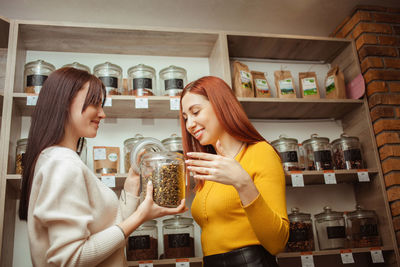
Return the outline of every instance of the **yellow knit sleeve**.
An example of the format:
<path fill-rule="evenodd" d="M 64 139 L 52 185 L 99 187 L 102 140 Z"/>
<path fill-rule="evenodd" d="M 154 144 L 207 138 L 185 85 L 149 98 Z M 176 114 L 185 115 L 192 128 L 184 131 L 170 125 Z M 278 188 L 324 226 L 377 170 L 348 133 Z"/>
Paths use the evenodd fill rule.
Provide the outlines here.
<path fill-rule="evenodd" d="M 244 158 L 245 162 L 241 162 L 242 166 L 246 166 L 248 172 L 252 178 L 260 194 L 256 199 L 249 204 L 243 207 L 254 232 L 260 242 L 270 253 L 274 255 L 280 252 L 284 249 L 289 236 L 289 223 L 286 210 L 285 187 L 285 178 L 283 168 L 279 157 L 273 148 L 265 142 L 260 142 L 250 148 L 249 156 Z"/>

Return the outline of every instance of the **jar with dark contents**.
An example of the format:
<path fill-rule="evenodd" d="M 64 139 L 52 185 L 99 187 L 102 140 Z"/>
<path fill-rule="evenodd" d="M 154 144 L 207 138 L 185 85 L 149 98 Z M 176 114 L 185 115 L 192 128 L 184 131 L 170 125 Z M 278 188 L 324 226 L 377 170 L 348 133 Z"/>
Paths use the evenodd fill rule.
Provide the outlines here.
<path fill-rule="evenodd" d="M 173 134 L 168 138 L 164 139 L 161 141 L 164 147 L 169 151 L 174 152 L 178 152 L 183 154 L 182 138 L 176 135 L 177 134 Z"/>
<path fill-rule="evenodd" d="M 36 60 L 38 61 L 33 61 L 25 64 L 24 69 L 24 83 L 25 93 L 39 94 L 42 87 L 44 83 L 48 77 L 55 69 L 54 65 L 51 64 L 42 60 Z"/>
<path fill-rule="evenodd" d="M 333 159 L 336 169 L 345 169 L 349 170 L 354 169 L 360 169 L 364 168 L 361 150 L 361 145 L 358 137 L 350 136 L 344 135 L 346 134 L 341 134 L 340 138 L 333 141 L 332 142 Z"/>
<path fill-rule="evenodd" d="M 94 67 L 93 70 L 94 75 L 100 79 L 103 83 L 105 87 L 107 95 L 121 95 L 123 91 L 122 84 L 122 69 L 120 66 L 113 64 L 109 62 L 104 62 L 106 63 L 99 64 Z"/>
<path fill-rule="evenodd" d="M 378 229 L 378 218 L 376 213 L 372 210 L 363 210 L 360 205 L 357 205 L 356 210 L 348 213 L 346 217 L 347 227 L 348 247 L 352 248 L 371 247 L 381 246 L 382 244 Z"/>
<path fill-rule="evenodd" d="M 280 154 L 284 169 L 287 171 L 294 171 L 301 170 L 299 164 L 299 153 L 298 140 L 293 138 L 287 138 L 281 135 L 277 140 L 271 142 L 272 145 L 279 153 Z"/>
<path fill-rule="evenodd" d="M 323 137 L 319 137 L 315 134 L 313 134 L 310 139 L 305 140 L 302 144 L 304 150 L 305 156 L 305 165 L 307 170 L 332 170 L 333 168 L 332 154 L 330 145 L 329 138 Z"/>
<path fill-rule="evenodd" d="M 286 249 L 289 252 L 310 251 L 314 251 L 314 244 L 313 227 L 311 218 L 311 214 L 304 213 L 300 213 L 297 207 L 291 209 L 292 213 L 288 215 L 290 223 L 290 227 L 289 238 Z"/>
<path fill-rule="evenodd" d="M 135 144 L 144 138 L 141 134 L 137 134 L 132 138 L 126 139 L 124 142 L 124 164 L 125 172 L 128 173 L 131 166 L 131 153 Z"/>
<path fill-rule="evenodd" d="M 142 64 L 140 64 L 135 66 L 128 69 L 128 94 L 130 95 L 141 96 L 156 95 L 156 74 L 155 69 L 149 66 Z"/>
<path fill-rule="evenodd" d="M 178 96 L 182 94 L 183 89 L 187 83 L 187 74 L 185 69 L 177 66 L 172 65 L 168 67 L 163 69 L 159 72 L 159 75 L 161 83 L 161 93 L 162 95 L 173 96 Z"/>
<path fill-rule="evenodd" d="M 343 212 L 332 211 L 332 209 L 328 206 L 324 207 L 324 212 L 315 215 L 316 223 L 316 227 L 319 244 L 319 248 L 322 250 L 327 249 L 336 249 L 345 247 L 346 237 L 345 221 L 344 219 Z"/>
<path fill-rule="evenodd" d="M 153 199 L 156 204 L 163 207 L 177 207 L 185 197 L 185 172 L 183 155 L 179 153 L 164 151 L 162 152 L 148 152 L 142 156 L 140 163 L 140 172 L 143 195 L 146 195 L 147 184 L 150 179 L 153 185 Z"/>
<path fill-rule="evenodd" d="M 81 64 L 77 62 L 72 62 L 74 63 L 67 64 L 62 67 L 69 67 L 85 71 L 89 73 L 91 73 L 91 71 L 89 67 L 85 65 Z"/>
<path fill-rule="evenodd" d="M 145 222 L 136 229 L 129 237 L 127 241 L 126 250 L 127 261 L 132 261 L 149 260 L 158 259 L 158 237 L 157 220 L 150 220 Z"/>
<path fill-rule="evenodd" d="M 23 170 L 25 159 L 25 154 L 26 152 L 28 139 L 26 138 L 22 139 L 20 139 L 17 141 L 16 152 L 16 159 L 15 164 L 16 174 L 23 174 Z"/>
<path fill-rule="evenodd" d="M 195 256 L 194 249 L 194 232 L 193 219 L 180 216 L 181 215 L 176 215 L 169 219 L 163 220 L 163 230 L 164 252 L 164 258 L 189 258 Z"/>

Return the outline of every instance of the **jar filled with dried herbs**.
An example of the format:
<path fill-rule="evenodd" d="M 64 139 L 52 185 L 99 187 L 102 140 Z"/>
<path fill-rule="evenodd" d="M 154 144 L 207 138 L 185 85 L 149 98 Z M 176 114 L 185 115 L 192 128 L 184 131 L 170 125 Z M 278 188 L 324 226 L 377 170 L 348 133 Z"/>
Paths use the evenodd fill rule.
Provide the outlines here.
<path fill-rule="evenodd" d="M 42 60 L 36 60 L 38 61 L 33 61 L 25 64 L 24 69 L 24 83 L 25 93 L 39 94 L 42 87 L 44 83 L 48 77 L 55 69 L 54 65 L 51 64 Z"/>
<path fill-rule="evenodd" d="M 341 134 L 340 138 L 335 140 L 330 144 L 332 144 L 333 158 L 336 169 L 348 169 L 346 170 L 355 169 L 361 169 L 364 167 L 363 164 L 361 149 L 361 145 L 358 137 L 350 136 L 344 135 L 346 134 Z"/>
<path fill-rule="evenodd" d="M 157 220 L 149 220 L 144 223 L 137 228 L 129 237 L 127 241 L 126 252 L 127 260 L 130 261 L 149 260 L 158 259 L 158 237 Z"/>
<path fill-rule="evenodd" d="M 329 138 L 324 137 L 320 137 L 316 134 L 312 134 L 310 139 L 305 140 L 302 144 L 303 149 L 305 154 L 305 165 L 307 170 L 332 170 L 333 168 L 332 154 L 330 145 Z"/>
<path fill-rule="evenodd" d="M 173 96 L 177 96 L 182 94 L 183 89 L 187 83 L 187 73 L 185 69 L 177 66 L 172 65 L 168 67 L 161 70 L 160 69 L 159 75 L 161 83 L 161 89 L 160 87 L 161 95 Z"/>
<path fill-rule="evenodd" d="M 297 139 L 284 137 L 285 136 L 281 135 L 280 134 L 279 139 L 271 142 L 272 146 L 279 152 L 282 160 L 283 166 L 286 171 L 289 171 L 300 170 L 299 163 L 299 150 L 298 141 Z"/>
<path fill-rule="evenodd" d="M 16 160 L 15 162 L 16 174 L 22 174 L 23 172 L 24 161 L 25 155 L 26 150 L 27 146 L 28 139 L 26 138 L 22 139 L 20 139 L 17 141 L 16 152 Z"/>
<path fill-rule="evenodd" d="M 163 220 L 163 232 L 164 250 L 164 254 L 165 258 L 187 258 L 195 256 L 194 249 L 194 232 L 193 219 L 180 216 L 181 215 L 176 215 L 169 219 Z"/>
<path fill-rule="evenodd" d="M 130 95 L 141 96 L 156 95 L 156 74 L 155 69 L 149 66 L 143 64 L 139 64 L 128 69 L 128 94 Z"/>
<path fill-rule="evenodd" d="M 304 213 L 300 213 L 298 208 L 296 207 L 291 209 L 292 213 L 288 215 L 290 223 L 290 227 L 289 238 L 286 249 L 289 252 L 310 251 L 314 251 L 314 244 L 313 227 L 311 218 L 311 214 Z"/>
<path fill-rule="evenodd" d="M 113 64 L 109 62 L 104 62 L 106 63 L 99 64 L 94 67 L 93 70 L 94 75 L 100 79 L 103 83 L 106 89 L 107 95 L 120 95 L 123 93 L 122 82 L 122 69 L 120 66 Z"/>
<path fill-rule="evenodd" d="M 185 172 L 183 155 L 176 152 L 160 151 L 162 152 L 148 152 L 143 155 L 140 164 L 140 172 L 143 196 L 145 195 L 148 181 L 151 180 L 153 184 L 153 199 L 156 204 L 163 207 L 176 207 L 180 205 L 181 200 L 185 198 Z"/>

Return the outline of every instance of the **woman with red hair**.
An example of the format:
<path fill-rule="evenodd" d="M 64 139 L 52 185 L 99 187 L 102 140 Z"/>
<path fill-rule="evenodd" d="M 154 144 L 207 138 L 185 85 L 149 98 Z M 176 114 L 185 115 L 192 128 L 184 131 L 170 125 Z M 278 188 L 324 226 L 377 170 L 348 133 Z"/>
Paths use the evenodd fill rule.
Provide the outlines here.
<path fill-rule="evenodd" d="M 202 229 L 201 238 L 204 266 L 278 266 L 274 256 L 284 249 L 289 235 L 289 224 L 286 210 L 284 173 L 279 155 L 273 148 L 258 132 L 250 122 L 239 102 L 234 95 L 231 89 L 224 81 L 216 77 L 208 76 L 199 79 L 189 84 L 184 88 L 181 98 L 181 110 L 180 114 L 184 152 L 187 158 L 186 163 L 188 171 L 192 172 L 197 183 L 196 188 L 196 194 L 192 206 L 192 215 Z"/>

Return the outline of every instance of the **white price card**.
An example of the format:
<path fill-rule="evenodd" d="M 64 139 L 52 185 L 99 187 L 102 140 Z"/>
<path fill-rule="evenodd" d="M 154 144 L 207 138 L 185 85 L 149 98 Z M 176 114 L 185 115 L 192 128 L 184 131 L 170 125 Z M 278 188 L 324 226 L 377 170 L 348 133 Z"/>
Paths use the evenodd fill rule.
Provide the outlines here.
<path fill-rule="evenodd" d="M 112 105 L 112 98 L 108 97 L 107 96 L 104 103 L 104 107 L 111 107 Z"/>
<path fill-rule="evenodd" d="M 293 188 L 294 187 L 304 187 L 304 182 L 303 173 L 301 172 L 296 172 L 292 171 L 291 174 L 291 179 Z"/>
<path fill-rule="evenodd" d="M 372 262 L 375 263 L 384 263 L 384 258 L 382 252 L 382 250 L 380 249 L 371 248 L 371 254 Z"/>
<path fill-rule="evenodd" d="M 35 106 L 37 104 L 38 96 L 39 95 L 27 95 L 27 100 L 26 105 L 29 106 Z"/>
<path fill-rule="evenodd" d="M 334 171 L 324 171 L 324 176 L 325 184 L 337 184 L 337 183 Z"/>
<path fill-rule="evenodd" d="M 369 173 L 368 175 L 368 170 L 358 170 L 357 173 L 359 182 L 370 182 Z"/>
<path fill-rule="evenodd" d="M 301 261 L 302 267 L 314 267 L 313 255 L 311 254 L 302 254 L 301 257 Z"/>
<path fill-rule="evenodd" d="M 170 110 L 180 110 L 180 98 L 178 97 L 171 97 L 170 100 Z"/>
<path fill-rule="evenodd" d="M 139 261 L 139 267 L 153 267 L 153 262 L 151 261 Z"/>
<path fill-rule="evenodd" d="M 353 255 L 351 250 L 341 250 L 341 255 L 342 263 L 344 264 L 348 264 L 355 263 Z"/>
<path fill-rule="evenodd" d="M 146 97 L 136 97 L 135 100 L 135 108 L 138 109 L 148 109 L 148 98 Z"/>
<path fill-rule="evenodd" d="M 93 147 L 94 157 L 93 155 L 95 161 L 96 160 L 106 160 L 106 148 L 104 147 Z"/>
<path fill-rule="evenodd" d="M 102 174 L 101 177 L 101 181 L 106 185 L 111 188 L 117 187 L 116 186 L 116 184 L 115 175 L 111 174 Z"/>
<path fill-rule="evenodd" d="M 189 259 L 176 259 L 176 267 L 189 267 L 190 265 Z"/>

